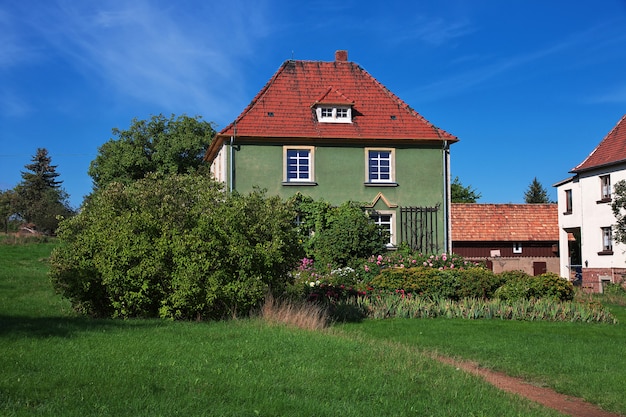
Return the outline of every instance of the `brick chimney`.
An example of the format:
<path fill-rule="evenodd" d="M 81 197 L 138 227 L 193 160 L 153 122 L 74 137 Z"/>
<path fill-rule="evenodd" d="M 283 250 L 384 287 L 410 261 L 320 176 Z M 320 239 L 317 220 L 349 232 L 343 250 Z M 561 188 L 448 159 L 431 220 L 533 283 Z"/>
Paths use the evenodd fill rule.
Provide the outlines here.
<path fill-rule="evenodd" d="M 335 53 L 335 61 L 340 62 L 338 61 L 342 61 L 344 62 L 348 60 L 348 51 L 346 50 L 337 50 Z"/>

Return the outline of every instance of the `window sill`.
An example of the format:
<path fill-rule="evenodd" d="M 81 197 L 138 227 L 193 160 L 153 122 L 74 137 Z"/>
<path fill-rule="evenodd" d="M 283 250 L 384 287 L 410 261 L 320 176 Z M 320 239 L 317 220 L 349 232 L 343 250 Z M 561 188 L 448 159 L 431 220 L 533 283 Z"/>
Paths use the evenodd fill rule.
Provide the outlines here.
<path fill-rule="evenodd" d="M 608 197 L 610 198 L 604 198 L 596 201 L 597 204 L 611 203 L 612 202 L 612 198 Z"/>
<path fill-rule="evenodd" d="M 281 184 L 284 186 L 317 186 L 318 184 L 317 182 L 311 181 L 283 181 Z"/>
<path fill-rule="evenodd" d="M 565 212 L 561 213 L 564 215 L 570 215 L 574 213 L 571 211 L 567 211 Z"/>
<path fill-rule="evenodd" d="M 363 184 L 367 187 L 395 187 L 399 186 L 399 184 L 395 182 L 366 182 Z"/>
<path fill-rule="evenodd" d="M 597 255 L 602 256 L 613 255 L 613 251 L 611 250 L 605 250 L 597 253 Z"/>

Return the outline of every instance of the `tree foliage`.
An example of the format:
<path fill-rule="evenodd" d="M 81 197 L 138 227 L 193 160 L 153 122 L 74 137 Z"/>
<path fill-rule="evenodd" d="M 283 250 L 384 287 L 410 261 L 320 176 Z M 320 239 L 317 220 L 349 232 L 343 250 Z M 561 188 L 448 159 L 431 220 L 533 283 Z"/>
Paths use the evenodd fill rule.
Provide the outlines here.
<path fill-rule="evenodd" d="M 525 193 L 525 202 L 529 204 L 541 204 L 550 203 L 547 191 L 537 179 L 536 176 L 529 186 L 527 191 Z"/>
<path fill-rule="evenodd" d="M 450 185 L 451 197 L 451 203 L 476 203 L 477 200 L 481 198 L 481 194 L 474 189 L 470 186 L 464 187 L 457 175 L 453 180 Z"/>
<path fill-rule="evenodd" d="M 15 213 L 15 190 L 5 190 L 0 192 L 0 217 L 2 220 L 2 229 L 6 233 L 8 233 L 11 220 L 11 218 Z"/>
<path fill-rule="evenodd" d="M 247 313 L 262 300 L 267 291 L 281 292 L 288 281 L 288 273 L 302 256 L 293 224 L 294 210 L 277 197 L 267 197 L 264 192 L 256 190 L 247 195 L 225 195 L 219 184 L 204 176 L 185 174 L 148 174 L 145 178 L 128 184 L 113 182 L 95 192 L 77 216 L 61 223 L 59 230 L 60 246 L 52 253 L 50 274 L 56 289 L 69 299 L 76 310 L 93 316 L 118 317 L 160 317 L 180 319 L 212 319 Z"/>
<path fill-rule="evenodd" d="M 92 178 L 95 189 L 102 187 L 110 182 L 114 181 L 126 184 L 142 178 L 147 174 L 153 172 L 169 174 L 184 174 L 198 171 L 203 165 L 203 156 L 216 132 L 210 122 L 203 121 L 201 117 L 173 116 L 167 118 L 162 115 L 157 115 L 148 120 L 141 120 L 133 119 L 129 130 L 112 129 L 112 133 L 116 138 L 108 141 L 101 146 L 95 159 L 91 162 L 88 173 Z"/>
<path fill-rule="evenodd" d="M 613 227 L 613 239 L 617 242 L 626 243 L 626 180 L 620 180 L 615 184 L 612 199 L 612 211 L 616 219 L 616 223 Z"/>
<path fill-rule="evenodd" d="M 300 237 L 303 243 L 307 256 L 312 258 L 320 265 L 328 265 L 332 267 L 342 267 L 359 258 L 364 258 L 376 253 L 384 251 L 389 238 L 379 227 L 370 220 L 360 204 L 353 202 L 346 202 L 336 208 L 324 200 L 315 201 L 310 197 L 297 194 L 291 200 L 298 214 Z"/>
<path fill-rule="evenodd" d="M 51 164 L 51 158 L 45 148 L 38 148 L 32 159 L 32 163 L 24 165 L 27 171 L 22 172 L 22 181 L 15 187 L 13 195 L 7 196 L 5 201 L 10 201 L 12 212 L 8 216 L 15 215 L 28 223 L 34 224 L 39 231 L 49 234 L 53 234 L 58 225 L 58 216 L 64 217 L 71 216 L 73 212 L 69 205 L 67 193 L 61 187 L 62 182 L 55 179 L 60 175 L 56 170 L 57 166 Z"/>

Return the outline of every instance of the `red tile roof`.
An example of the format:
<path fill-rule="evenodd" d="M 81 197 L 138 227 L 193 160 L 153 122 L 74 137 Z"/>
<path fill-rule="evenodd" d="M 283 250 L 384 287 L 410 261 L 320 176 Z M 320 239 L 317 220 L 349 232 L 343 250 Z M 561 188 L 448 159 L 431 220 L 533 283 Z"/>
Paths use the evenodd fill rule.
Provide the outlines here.
<path fill-rule="evenodd" d="M 469 204 L 454 203 L 451 207 L 451 227 L 452 241 L 506 241 L 511 242 L 534 241 L 559 241 L 558 213 L 557 204 Z"/>
<path fill-rule="evenodd" d="M 626 161 L 626 114 L 590 154 L 586 159 L 577 166 L 570 171 L 575 173 Z"/>
<path fill-rule="evenodd" d="M 344 142 L 384 141 L 389 142 L 456 142 L 459 138 L 434 126 L 385 87 L 356 63 L 339 60 L 331 62 L 287 60 L 278 70 L 234 122 L 229 125 L 218 134 L 207 152 L 205 159 L 212 161 L 223 142 L 233 136 L 241 141 L 252 140 L 261 141 L 265 138 L 280 138 L 285 141 L 302 140 L 317 142 L 340 139 Z M 319 103 L 352 105 L 352 123 L 326 123 L 317 121 L 314 106 Z"/>

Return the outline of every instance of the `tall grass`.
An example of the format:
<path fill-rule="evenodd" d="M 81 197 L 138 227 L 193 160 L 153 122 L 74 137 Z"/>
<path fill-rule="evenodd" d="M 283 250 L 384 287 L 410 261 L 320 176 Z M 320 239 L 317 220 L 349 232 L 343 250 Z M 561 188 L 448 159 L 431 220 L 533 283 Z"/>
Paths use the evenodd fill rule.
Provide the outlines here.
<path fill-rule="evenodd" d="M 366 317 L 375 319 L 394 318 L 432 318 L 495 319 L 505 320 L 554 321 L 617 323 L 616 319 L 607 308 L 603 307 L 600 303 L 558 301 L 546 298 L 529 300 L 523 299 L 513 301 L 496 299 L 491 300 L 468 298 L 455 301 L 440 297 L 414 297 L 410 295 L 388 294 L 382 293 L 368 297 L 355 297 L 347 299 L 344 303 L 352 306 L 361 311 Z"/>
<path fill-rule="evenodd" d="M 271 323 L 280 323 L 294 326 L 300 328 L 310 330 L 320 330 L 328 327 L 330 320 L 327 309 L 318 304 L 303 301 L 279 300 L 271 295 L 267 295 L 260 311 L 260 317 Z"/>

